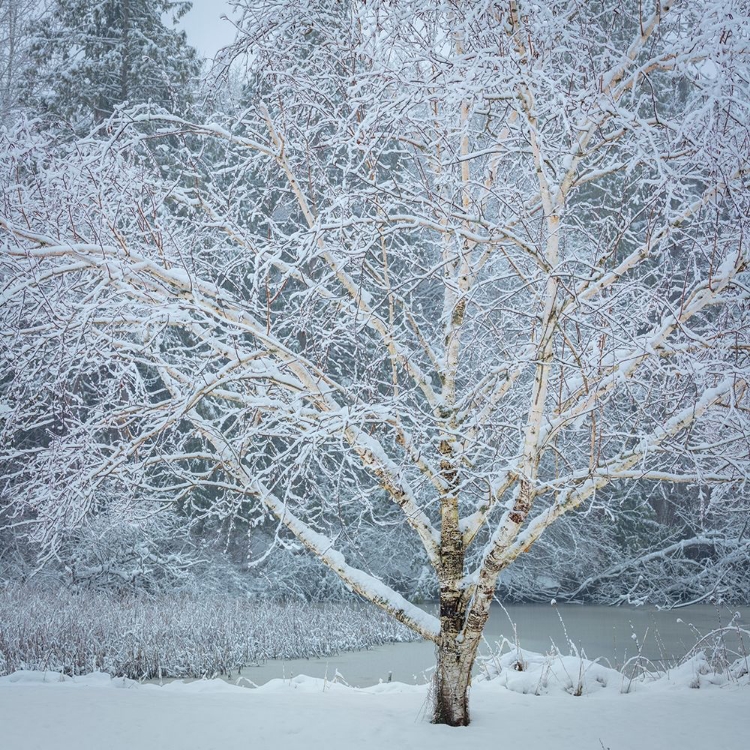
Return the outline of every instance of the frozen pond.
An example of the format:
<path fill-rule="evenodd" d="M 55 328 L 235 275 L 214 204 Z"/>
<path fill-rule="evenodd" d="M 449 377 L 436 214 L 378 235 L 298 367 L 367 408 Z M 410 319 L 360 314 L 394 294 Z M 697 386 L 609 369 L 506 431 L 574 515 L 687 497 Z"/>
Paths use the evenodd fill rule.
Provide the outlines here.
<path fill-rule="evenodd" d="M 630 608 L 587 605 L 509 605 L 504 609 L 495 604 L 485 631 L 485 644 L 480 653 L 487 653 L 505 638 L 526 650 L 545 653 L 554 648 L 565 654 L 577 650 L 591 660 L 597 658 L 618 669 L 629 659 L 639 654 L 658 666 L 667 665 L 682 657 L 703 635 L 728 624 L 733 613 L 740 612 L 740 625 L 747 629 L 750 624 L 750 607 L 716 607 L 709 605 L 698 605 L 672 610 L 657 610 L 651 607 Z M 418 684 L 428 680 L 435 662 L 434 647 L 430 642 L 392 644 L 365 651 L 349 652 L 321 659 L 271 660 L 243 668 L 242 675 L 258 685 L 275 678 L 288 678 L 301 674 L 332 680 L 337 672 L 351 685 L 363 687 L 390 680 Z M 745 640 L 744 647 L 731 634 L 724 640 L 728 648 L 750 650 L 750 641 Z"/>

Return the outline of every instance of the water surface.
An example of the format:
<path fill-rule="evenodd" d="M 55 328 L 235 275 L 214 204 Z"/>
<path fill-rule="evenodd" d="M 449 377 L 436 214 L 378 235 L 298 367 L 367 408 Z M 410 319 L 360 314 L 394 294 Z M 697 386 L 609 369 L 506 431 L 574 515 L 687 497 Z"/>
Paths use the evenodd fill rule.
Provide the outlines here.
<path fill-rule="evenodd" d="M 739 624 L 746 629 L 750 627 L 750 607 L 716 607 L 709 605 L 698 605 L 672 610 L 658 610 L 652 607 L 611 607 L 591 605 L 493 605 L 480 654 L 487 655 L 504 643 L 504 649 L 519 647 L 529 651 L 548 653 L 554 649 L 563 654 L 577 653 L 619 669 L 637 657 L 640 663 L 651 664 L 654 669 L 671 665 L 681 658 L 705 635 L 728 624 L 734 614 L 739 613 Z M 333 657 L 314 659 L 269 660 L 261 664 L 244 667 L 240 675 L 259 685 L 275 678 L 288 678 L 301 674 L 333 680 L 337 673 L 350 685 L 363 687 L 391 680 L 409 683 L 422 683 L 429 680 L 435 663 L 434 645 L 424 640 L 411 643 L 391 644 L 363 651 L 346 652 Z M 732 652 L 750 653 L 750 639 L 739 640 L 740 636 L 736 633 L 706 640 Z"/>

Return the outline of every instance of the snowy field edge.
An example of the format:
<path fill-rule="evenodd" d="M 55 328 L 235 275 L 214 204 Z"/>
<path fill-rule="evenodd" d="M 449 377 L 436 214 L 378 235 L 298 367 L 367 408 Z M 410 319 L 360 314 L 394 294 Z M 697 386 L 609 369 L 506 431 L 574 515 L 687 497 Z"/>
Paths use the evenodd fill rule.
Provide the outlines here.
<path fill-rule="evenodd" d="M 589 696 L 603 690 L 625 694 L 637 692 L 679 688 L 750 688 L 750 656 L 741 656 L 720 670 L 714 669 L 705 652 L 698 652 L 678 665 L 659 671 L 636 669 L 627 674 L 600 663 L 576 655 L 542 654 L 520 649 L 483 659 L 480 673 L 473 678 L 473 690 L 505 690 L 526 695 L 540 696 L 561 693 L 576 697 Z M 327 680 L 301 674 L 274 679 L 259 685 L 242 676 L 229 680 L 220 678 L 155 680 L 142 682 L 100 671 L 74 676 L 51 670 L 18 670 L 8 675 L 0 676 L 0 689 L 14 685 L 35 686 L 95 687 L 117 689 L 153 689 L 179 693 L 232 693 L 248 691 L 268 693 L 291 690 L 304 692 L 349 691 L 374 694 L 428 692 L 430 683 L 415 684 L 391 681 L 367 687 L 357 687 L 347 684 L 345 676 L 337 671 Z"/>
<path fill-rule="evenodd" d="M 112 750 L 209 750 L 230 747 L 345 750 L 352 748 L 383 748 L 395 743 L 412 748 L 454 749 L 456 740 L 474 747 L 524 746 L 525 750 L 615 749 L 620 748 L 702 750 L 709 747 L 737 750 L 746 747 L 750 698 L 747 656 L 716 674 L 702 653 L 657 677 L 642 674 L 632 679 L 606 666 L 574 656 L 544 655 L 523 651 L 501 655 L 474 682 L 471 692 L 472 724 L 468 728 L 456 729 L 429 724 L 429 684 L 386 683 L 359 689 L 334 681 L 302 676 L 273 680 L 253 690 L 221 679 L 143 683 L 99 672 L 73 678 L 56 672 L 22 671 L 0 678 L 0 746 L 5 750 L 98 750 L 105 747 Z"/>

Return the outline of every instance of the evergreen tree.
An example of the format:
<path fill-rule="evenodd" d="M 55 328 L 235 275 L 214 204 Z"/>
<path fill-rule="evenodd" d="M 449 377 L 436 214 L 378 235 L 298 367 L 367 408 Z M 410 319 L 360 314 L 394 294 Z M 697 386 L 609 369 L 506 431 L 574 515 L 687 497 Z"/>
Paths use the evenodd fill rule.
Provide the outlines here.
<path fill-rule="evenodd" d="M 39 3 L 34 0 L 0 0 L 0 119 L 5 119 L 12 109 L 18 97 L 18 77 L 28 51 L 28 40 L 23 30 L 29 23 L 31 18 L 36 16 L 39 12 Z"/>
<path fill-rule="evenodd" d="M 117 105 L 151 102 L 173 111 L 181 111 L 190 101 L 191 80 L 197 76 L 200 64 L 194 49 L 187 44 L 185 33 L 165 26 L 163 18 L 172 12 L 172 24 L 190 9 L 192 3 L 172 0 L 103 0 L 94 4 L 84 0 L 53 0 L 48 13 L 31 33 L 30 63 L 26 72 L 25 102 L 35 108 L 69 120 L 74 124 L 90 124 L 91 120 L 99 122 L 110 114 Z"/>

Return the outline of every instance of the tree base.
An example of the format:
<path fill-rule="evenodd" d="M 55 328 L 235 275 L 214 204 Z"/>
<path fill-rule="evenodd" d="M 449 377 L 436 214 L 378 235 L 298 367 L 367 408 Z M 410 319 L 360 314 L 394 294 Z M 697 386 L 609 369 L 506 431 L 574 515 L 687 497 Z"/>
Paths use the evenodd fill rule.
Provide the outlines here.
<path fill-rule="evenodd" d="M 463 666 L 461 669 L 441 670 L 439 665 L 433 685 L 433 706 L 432 723 L 455 727 L 468 726 L 470 722 L 470 718 L 468 705 L 469 675 Z"/>

